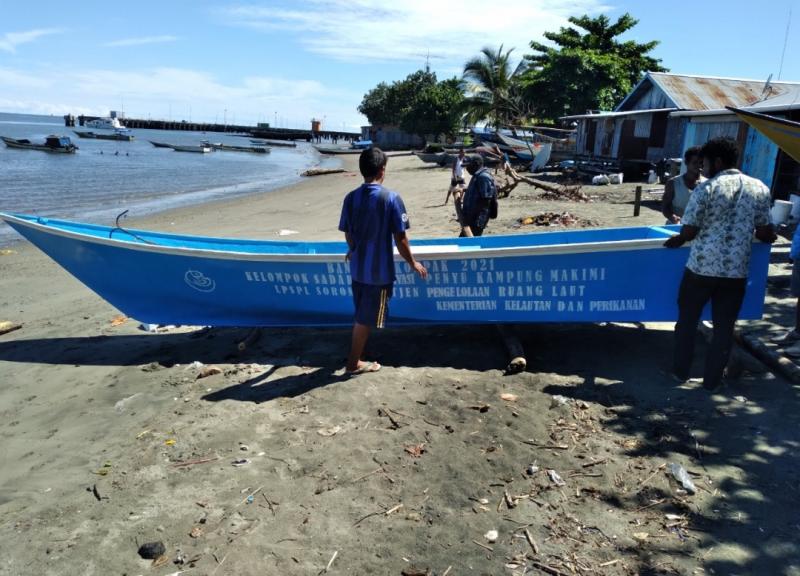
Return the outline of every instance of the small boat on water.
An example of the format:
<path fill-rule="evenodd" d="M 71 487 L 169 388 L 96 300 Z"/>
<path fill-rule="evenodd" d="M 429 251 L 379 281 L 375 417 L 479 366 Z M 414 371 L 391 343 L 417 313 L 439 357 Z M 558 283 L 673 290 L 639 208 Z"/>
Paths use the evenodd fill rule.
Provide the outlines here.
<path fill-rule="evenodd" d="M 125 133 L 130 133 L 130 130 L 120 123 L 119 119 L 110 117 L 106 118 L 97 118 L 85 121 L 84 127 L 95 129 L 104 129 L 117 131 Z"/>
<path fill-rule="evenodd" d="M 273 140 L 255 139 L 250 139 L 251 143 L 258 146 L 264 146 L 281 147 L 296 148 L 297 144 L 294 142 L 277 141 Z"/>
<path fill-rule="evenodd" d="M 180 152 L 203 153 L 211 153 L 214 149 L 209 145 L 169 145 L 174 150 Z"/>
<path fill-rule="evenodd" d="M 98 133 L 90 131 L 89 132 L 75 131 L 73 132 L 81 138 L 94 139 L 98 139 L 120 141 L 130 141 L 134 140 L 134 136 L 128 132 L 122 131 L 115 131 L 112 133 Z"/>
<path fill-rule="evenodd" d="M 68 136 L 63 136 L 49 135 L 43 143 L 34 143 L 27 139 L 18 139 L 2 136 L 0 137 L 8 148 L 36 150 L 54 153 L 73 153 L 78 150 L 78 146 L 74 145 Z"/>
<path fill-rule="evenodd" d="M 352 143 L 350 147 L 334 147 L 313 145 L 315 146 L 313 147 L 323 154 L 335 155 L 350 154 L 359 154 L 364 150 L 370 148 L 373 144 L 371 140 L 359 140 Z"/>
<path fill-rule="evenodd" d="M 172 148 L 172 145 L 165 143 L 147 140 L 155 147 L 160 148 Z"/>
<path fill-rule="evenodd" d="M 262 154 L 266 154 L 270 152 L 270 149 L 266 147 L 250 146 L 243 146 L 229 145 L 221 143 L 209 143 L 209 145 L 215 150 L 245 152 Z"/>
<path fill-rule="evenodd" d="M 314 242 L 202 237 L 103 226 L 21 214 L 0 213 L 0 218 L 123 314 L 144 323 L 216 326 L 351 326 L 354 313 L 346 242 Z M 421 280 L 396 253 L 395 264 L 397 275 L 389 320 L 394 325 L 479 323 L 604 322 L 674 321 L 677 316 L 677 293 L 690 248 L 664 249 L 663 241 L 678 231 L 678 226 L 653 226 L 549 232 L 502 236 L 413 240 L 411 249 L 428 270 L 428 280 Z M 747 288 L 739 319 L 757 319 L 762 315 L 771 245 L 755 241 L 753 245 Z"/>

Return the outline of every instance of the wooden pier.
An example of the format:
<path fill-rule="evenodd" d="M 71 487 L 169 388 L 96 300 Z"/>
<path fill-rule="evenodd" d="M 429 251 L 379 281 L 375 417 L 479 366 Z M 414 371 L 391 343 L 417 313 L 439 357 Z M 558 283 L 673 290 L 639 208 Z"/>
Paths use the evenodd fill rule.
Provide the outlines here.
<path fill-rule="evenodd" d="M 177 131 L 215 132 L 228 133 L 235 135 L 248 135 L 254 138 L 277 140 L 298 140 L 311 142 L 317 137 L 324 139 L 331 139 L 336 138 L 342 140 L 350 139 L 357 140 L 361 134 L 339 131 L 325 131 L 313 132 L 309 130 L 228 124 L 190 122 L 185 120 L 176 121 L 127 118 L 118 119 L 128 128 L 135 129 L 147 129 Z M 66 127 L 84 126 L 86 122 L 100 117 L 64 115 Z"/>

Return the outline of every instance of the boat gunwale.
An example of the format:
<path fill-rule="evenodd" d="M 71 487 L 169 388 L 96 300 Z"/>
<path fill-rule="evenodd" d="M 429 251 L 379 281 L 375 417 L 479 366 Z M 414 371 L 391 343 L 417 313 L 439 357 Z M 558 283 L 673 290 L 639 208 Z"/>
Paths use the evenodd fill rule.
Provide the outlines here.
<path fill-rule="evenodd" d="M 260 253 L 209 249 L 181 246 L 168 246 L 98 236 L 64 229 L 51 225 L 0 212 L 0 219 L 53 235 L 91 243 L 138 251 L 183 256 L 190 256 L 228 260 L 305 263 L 327 262 L 343 259 L 344 252 L 272 253 Z M 499 258 L 569 254 L 631 251 L 663 248 L 664 241 L 673 232 L 660 226 L 646 227 L 665 235 L 656 238 L 629 240 L 618 240 L 525 246 L 485 248 L 466 246 L 464 250 L 451 250 L 433 251 L 435 245 L 425 244 L 426 250 L 415 255 L 421 260 L 443 260 L 489 258 Z M 124 228 L 123 233 L 149 234 L 154 232 Z M 395 252 L 394 261 L 402 261 L 402 257 Z M 80 225 L 80 223 L 54 219 L 61 222 Z M 109 230 L 121 230 L 111 227 L 97 226 Z M 165 234 L 174 237 L 186 238 L 184 236 Z M 618 228 L 603 228 L 598 230 L 613 230 Z M 246 242 L 253 242 L 253 239 L 241 239 Z M 262 242 L 274 242 L 269 239 Z"/>

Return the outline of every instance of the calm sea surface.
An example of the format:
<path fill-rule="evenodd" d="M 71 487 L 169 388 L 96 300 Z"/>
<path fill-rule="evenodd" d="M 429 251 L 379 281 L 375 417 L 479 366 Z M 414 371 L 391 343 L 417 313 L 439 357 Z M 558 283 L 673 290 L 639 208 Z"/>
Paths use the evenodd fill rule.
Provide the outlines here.
<path fill-rule="evenodd" d="M 117 214 L 129 208 L 129 215 L 139 216 L 177 207 L 257 193 L 291 184 L 299 180 L 299 173 L 312 166 L 338 166 L 338 159 L 321 157 L 312 146 L 304 142 L 293 149 L 276 147 L 268 155 L 218 151 L 207 154 L 184 153 L 152 146 L 147 140 L 196 146 L 202 140 L 239 145 L 251 145 L 247 138 L 222 133 L 145 130 L 131 130 L 135 138 L 131 143 L 80 138 L 64 125 L 62 117 L 0 113 L 0 135 L 42 142 L 48 134 L 68 135 L 80 149 L 74 154 L 54 154 L 36 151 L 9 149 L 0 141 L 0 211 L 26 213 L 111 225 Z M 9 244 L 20 237 L 9 227 L 0 222 L 0 245 Z M 75 127 L 84 132 L 92 129 Z"/>

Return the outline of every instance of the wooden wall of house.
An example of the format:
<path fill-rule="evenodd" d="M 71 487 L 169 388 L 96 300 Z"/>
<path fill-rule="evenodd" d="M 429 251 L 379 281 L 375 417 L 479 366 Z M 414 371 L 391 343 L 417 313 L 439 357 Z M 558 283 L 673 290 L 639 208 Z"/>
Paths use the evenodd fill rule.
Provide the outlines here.
<path fill-rule="evenodd" d="M 621 111 L 655 109 L 659 109 L 673 107 L 674 105 L 668 98 L 665 93 L 650 83 L 649 88 L 637 99 L 633 102 L 627 102 Z"/>

